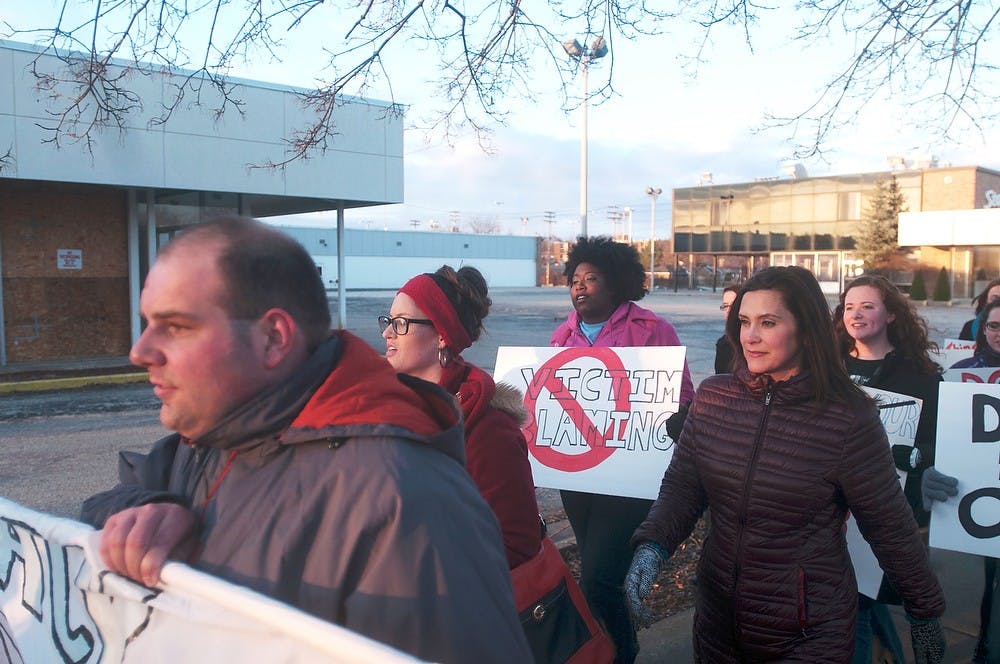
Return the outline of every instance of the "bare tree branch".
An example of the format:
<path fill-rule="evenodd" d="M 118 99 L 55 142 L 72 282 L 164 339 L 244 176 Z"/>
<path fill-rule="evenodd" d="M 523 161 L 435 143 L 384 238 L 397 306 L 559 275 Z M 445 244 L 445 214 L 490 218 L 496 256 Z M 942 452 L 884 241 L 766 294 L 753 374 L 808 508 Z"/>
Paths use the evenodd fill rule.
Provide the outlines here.
<path fill-rule="evenodd" d="M 693 72 L 710 57 L 709 51 L 721 31 L 736 30 L 752 52 L 755 30 L 787 7 L 761 0 L 596 0 L 525 2 L 518 0 L 195 0 L 62 0 L 55 25 L 12 32 L 36 37 L 45 54 L 57 56 L 64 65 L 57 71 L 43 69 L 38 58 L 33 69 L 39 89 L 49 99 L 52 121 L 44 124 L 53 142 L 84 141 L 89 147 L 101 129 L 122 129 L 141 111 L 151 112 L 153 124 L 166 122 L 183 102 L 207 106 L 219 116 L 228 110 L 242 112 L 243 103 L 228 78 L 234 64 L 263 56 L 278 60 L 285 43 L 306 23 L 337 17 L 323 44 L 327 61 L 317 89 L 301 97 L 312 121 L 287 138 L 287 155 L 266 165 L 274 168 L 325 150 L 336 133 L 334 110 L 348 98 L 389 90 L 389 113 L 402 113 L 401 101 L 394 98 L 389 54 L 424 52 L 438 64 L 434 113 L 425 126 L 448 137 L 460 129 L 471 129 L 485 145 L 492 125 L 503 123 L 516 105 L 537 95 L 536 71 L 556 72 L 567 111 L 583 101 L 572 92 L 571 78 L 579 64 L 563 55 L 560 43 L 570 36 L 603 37 L 611 50 L 588 97 L 598 103 L 614 96 L 615 47 L 620 40 L 696 26 L 694 55 L 687 61 Z M 799 140 L 797 156 L 818 155 L 833 133 L 853 123 L 871 99 L 902 99 L 912 110 L 915 123 L 944 137 L 969 127 L 979 128 L 1000 117 L 994 101 L 998 69 L 985 50 L 1000 11 L 996 4 L 953 0 L 798 0 L 795 9 L 799 25 L 790 38 L 809 45 L 834 35 L 850 35 L 856 47 L 833 71 L 805 109 L 769 115 L 764 127 L 791 127 Z M 172 73 L 175 84 L 159 109 L 145 109 L 134 87 L 139 78 Z"/>

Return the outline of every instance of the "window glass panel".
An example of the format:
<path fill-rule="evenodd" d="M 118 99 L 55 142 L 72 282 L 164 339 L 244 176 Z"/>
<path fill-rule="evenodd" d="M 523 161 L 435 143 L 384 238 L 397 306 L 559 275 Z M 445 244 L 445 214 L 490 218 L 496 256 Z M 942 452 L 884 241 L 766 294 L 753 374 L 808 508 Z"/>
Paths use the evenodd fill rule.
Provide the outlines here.
<path fill-rule="evenodd" d="M 771 198 L 771 214 L 770 219 L 772 223 L 786 223 L 792 221 L 791 210 L 791 204 L 790 197 L 782 196 Z"/>
<path fill-rule="evenodd" d="M 814 220 L 813 201 L 813 197 L 808 195 L 796 195 L 791 197 L 791 218 L 797 221 L 810 221 Z"/>
<path fill-rule="evenodd" d="M 861 194 L 858 190 L 853 192 L 843 192 L 839 194 L 838 203 L 838 219 L 856 221 L 860 220 L 861 216 Z"/>
<path fill-rule="evenodd" d="M 824 222 L 834 221 L 838 219 L 838 196 L 834 193 L 817 194 L 813 199 L 814 209 L 813 213 L 815 221 Z"/>
<path fill-rule="evenodd" d="M 818 281 L 837 281 L 839 277 L 838 263 L 836 254 L 819 254 L 816 274 Z"/>

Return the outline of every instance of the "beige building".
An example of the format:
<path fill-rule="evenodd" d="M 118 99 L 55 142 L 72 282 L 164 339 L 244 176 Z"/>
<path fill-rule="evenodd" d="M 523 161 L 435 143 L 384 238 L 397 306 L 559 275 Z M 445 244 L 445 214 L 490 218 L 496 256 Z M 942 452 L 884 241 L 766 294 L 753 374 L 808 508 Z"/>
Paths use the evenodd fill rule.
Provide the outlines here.
<path fill-rule="evenodd" d="M 971 210 L 1000 204 L 1000 196 L 989 192 L 1000 192 L 1000 172 L 975 166 L 945 167 L 931 165 L 873 173 L 812 177 L 772 178 L 736 184 L 710 184 L 673 190 L 673 242 L 678 256 L 678 268 L 683 267 L 692 285 L 720 285 L 724 282 L 743 279 L 756 270 L 769 265 L 800 265 L 814 271 L 826 292 L 839 293 L 844 281 L 852 277 L 859 264 L 854 254 L 859 226 L 879 180 L 894 175 L 911 213 Z M 912 254 L 914 268 L 935 272 L 943 265 L 952 276 L 954 297 L 970 297 L 979 276 L 1000 277 L 1000 248 L 983 246 L 965 253 L 950 246 L 915 245 Z M 895 275 L 902 284 L 912 279 L 912 273 Z"/>

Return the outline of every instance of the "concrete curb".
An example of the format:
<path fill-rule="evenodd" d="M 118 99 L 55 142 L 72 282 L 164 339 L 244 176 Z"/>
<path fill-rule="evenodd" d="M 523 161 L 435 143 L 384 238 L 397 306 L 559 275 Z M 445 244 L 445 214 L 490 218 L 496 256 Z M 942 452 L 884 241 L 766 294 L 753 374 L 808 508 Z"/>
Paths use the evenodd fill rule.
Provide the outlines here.
<path fill-rule="evenodd" d="M 148 372 L 137 373 L 94 375 L 61 378 L 0 382 L 0 394 L 8 394 L 22 392 L 33 392 L 55 390 L 72 389 L 97 385 L 115 385 L 141 383 L 148 380 Z"/>

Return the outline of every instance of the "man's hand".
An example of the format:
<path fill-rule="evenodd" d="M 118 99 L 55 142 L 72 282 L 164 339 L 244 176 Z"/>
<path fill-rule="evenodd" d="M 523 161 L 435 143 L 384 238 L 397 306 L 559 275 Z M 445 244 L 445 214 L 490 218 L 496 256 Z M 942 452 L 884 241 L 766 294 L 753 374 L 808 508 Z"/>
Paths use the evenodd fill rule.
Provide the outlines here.
<path fill-rule="evenodd" d="M 163 565 L 168 558 L 184 558 L 192 552 L 197 542 L 197 519 L 186 507 L 172 503 L 152 503 L 120 511 L 108 518 L 100 537 L 100 552 L 102 559 L 109 569 L 151 587 L 158 583 Z"/>

